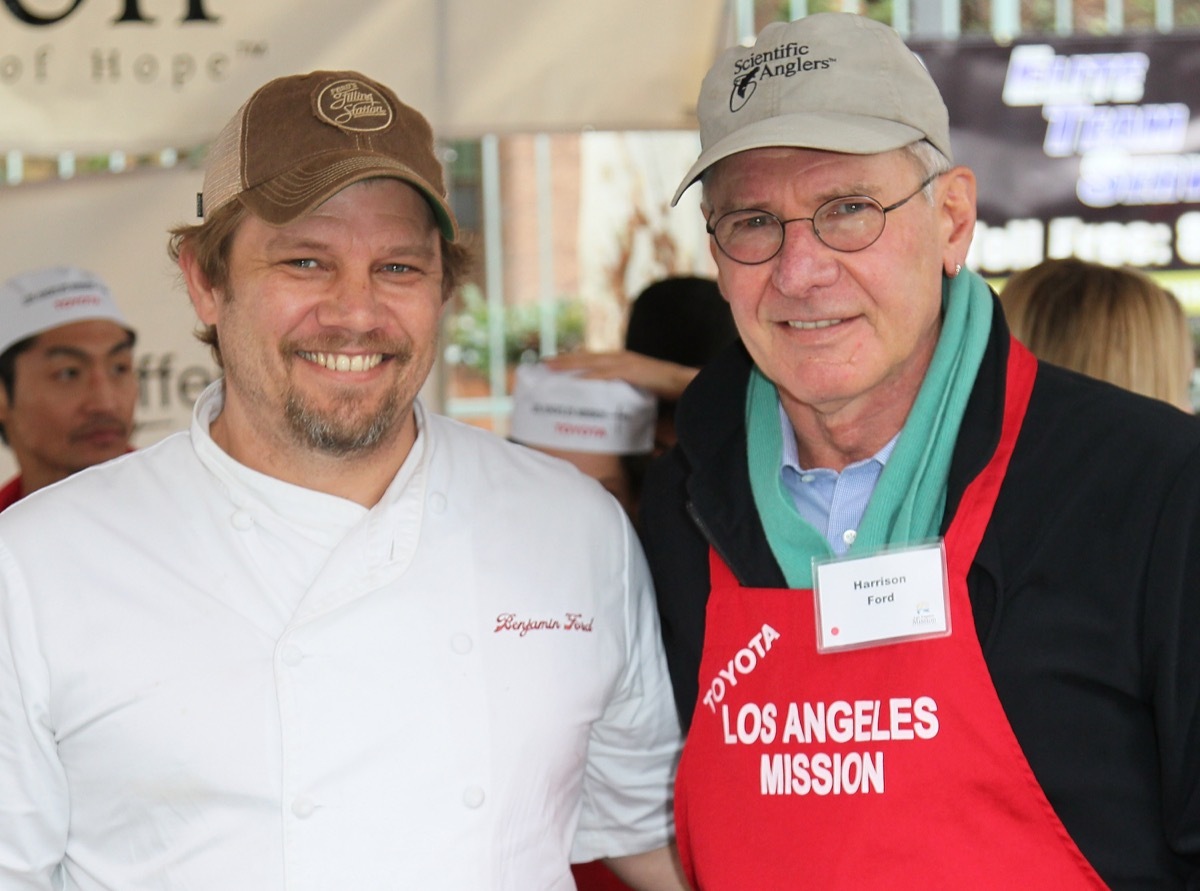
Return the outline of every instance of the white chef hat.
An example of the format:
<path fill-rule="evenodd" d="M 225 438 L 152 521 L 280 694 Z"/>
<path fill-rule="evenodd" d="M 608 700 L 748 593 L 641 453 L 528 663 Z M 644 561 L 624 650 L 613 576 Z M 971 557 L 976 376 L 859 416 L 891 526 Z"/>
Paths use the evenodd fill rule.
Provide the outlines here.
<path fill-rule="evenodd" d="M 517 368 L 514 388 L 510 435 L 513 440 L 527 445 L 581 452 L 620 454 L 641 454 L 653 451 L 657 408 L 656 398 L 648 392 L 623 381 L 584 378 L 574 371 L 555 371 L 543 365 L 524 364 Z"/>
<path fill-rule="evenodd" d="M 0 284 L 0 355 L 22 340 L 69 323 L 92 320 L 109 320 L 129 330 L 129 326 L 116 304 L 107 285 L 95 275 L 85 270 L 70 266 L 54 266 L 22 273 Z"/>

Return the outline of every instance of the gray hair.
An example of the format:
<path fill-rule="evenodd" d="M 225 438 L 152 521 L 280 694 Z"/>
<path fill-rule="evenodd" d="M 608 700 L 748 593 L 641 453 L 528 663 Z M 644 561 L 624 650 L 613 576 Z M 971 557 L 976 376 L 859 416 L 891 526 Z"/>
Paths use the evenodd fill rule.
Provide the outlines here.
<path fill-rule="evenodd" d="M 918 169 L 922 180 L 930 179 L 929 183 L 923 188 L 922 193 L 927 201 L 932 202 L 935 182 L 936 177 L 953 169 L 953 163 L 938 149 L 928 140 L 923 139 L 906 146 L 901 150 L 907 155 L 911 157 Z"/>
<path fill-rule="evenodd" d="M 922 180 L 931 179 L 921 192 L 927 201 L 933 202 L 934 178 L 951 170 L 954 164 L 926 138 L 904 146 L 901 150 L 913 160 L 920 174 Z M 701 204 L 707 204 L 707 192 L 709 175 L 715 165 L 706 169 L 700 177 L 701 189 Z"/>

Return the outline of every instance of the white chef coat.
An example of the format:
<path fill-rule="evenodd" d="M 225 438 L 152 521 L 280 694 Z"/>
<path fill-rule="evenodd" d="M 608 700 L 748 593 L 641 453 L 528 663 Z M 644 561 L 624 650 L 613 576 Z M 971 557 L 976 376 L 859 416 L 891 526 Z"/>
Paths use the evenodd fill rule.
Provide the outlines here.
<path fill-rule="evenodd" d="M 0 889 L 294 891 L 356 889 L 571 889 L 568 861 L 639 852 L 662 846 L 671 836 L 670 787 L 680 741 L 644 557 L 621 509 L 598 485 L 562 462 L 418 408 L 418 442 L 381 502 L 371 509 L 255 473 L 231 460 L 207 435 L 223 396 L 218 382 L 198 402 L 190 430 L 37 492 L 0 516 Z"/>

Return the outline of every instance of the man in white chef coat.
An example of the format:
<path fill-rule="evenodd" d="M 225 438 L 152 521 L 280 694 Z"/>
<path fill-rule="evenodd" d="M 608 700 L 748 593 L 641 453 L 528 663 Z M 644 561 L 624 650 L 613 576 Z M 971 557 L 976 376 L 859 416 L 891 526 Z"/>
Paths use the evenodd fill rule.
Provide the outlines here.
<path fill-rule="evenodd" d="M 670 788 L 680 740 L 644 558 L 621 508 L 597 484 L 560 463 L 426 411 L 416 396 L 434 361 L 438 320 L 466 264 L 427 121 L 386 87 L 354 71 L 282 77 L 256 90 L 211 146 L 201 200 L 202 223 L 176 229 L 170 247 L 224 376 L 198 400 L 190 429 L 26 499 L 0 517 L 0 886 L 7 890 L 334 889 L 571 889 L 569 862 L 604 858 L 634 888 L 684 889 L 671 852 Z"/>

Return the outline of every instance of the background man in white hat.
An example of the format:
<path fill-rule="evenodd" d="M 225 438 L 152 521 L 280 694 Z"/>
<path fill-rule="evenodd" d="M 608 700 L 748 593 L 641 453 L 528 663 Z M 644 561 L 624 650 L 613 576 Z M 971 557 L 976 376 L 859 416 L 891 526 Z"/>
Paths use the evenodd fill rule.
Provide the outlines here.
<path fill-rule="evenodd" d="M 679 188 L 702 182 L 702 206 L 721 285 L 744 343 L 707 364 L 684 394 L 676 416 L 679 447 L 650 469 L 641 512 L 686 744 L 678 775 L 676 805 L 679 849 L 694 886 L 705 891 L 799 888 L 1195 888 L 1200 879 L 1200 424 L 1172 407 L 1042 364 L 1010 337 L 996 300 L 982 279 L 963 268 L 975 222 L 975 176 L 952 162 L 947 110 L 932 79 L 894 30 L 863 17 L 832 12 L 765 27 L 754 45 L 724 52 L 705 77 L 699 101 L 702 153 Z"/>
<path fill-rule="evenodd" d="M 467 264 L 427 121 L 382 84 L 353 71 L 322 71 L 272 80 L 248 98 L 211 147 L 202 196 L 204 223 L 177 228 L 172 243 L 195 309 L 225 375 L 198 399 L 190 429 L 13 507 L 0 525 L 0 888 L 108 891 L 197 888 L 260 891 L 397 888 L 517 891 L 572 888 L 568 861 L 606 858 L 636 889 L 683 889 L 671 855 L 671 783 L 680 741 L 644 557 L 624 512 L 593 483 L 543 455 L 425 411 L 416 396 L 434 361 L 440 314 Z"/>
<path fill-rule="evenodd" d="M 27 271 L 0 284 L 0 438 L 10 447 L 21 472 L 0 489 L 0 511 L 26 495 L 92 465 L 114 458 L 129 450 L 138 385 L 131 358 L 136 335 L 125 320 L 105 283 L 92 273 L 67 265 Z"/>

